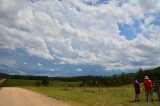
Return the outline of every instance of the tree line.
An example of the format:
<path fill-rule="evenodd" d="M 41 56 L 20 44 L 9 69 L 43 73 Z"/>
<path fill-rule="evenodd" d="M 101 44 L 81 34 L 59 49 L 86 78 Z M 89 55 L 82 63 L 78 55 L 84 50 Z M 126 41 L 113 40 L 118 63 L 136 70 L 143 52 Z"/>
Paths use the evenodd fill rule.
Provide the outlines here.
<path fill-rule="evenodd" d="M 106 76 L 85 76 L 67 77 L 56 77 L 38 76 L 30 76 L 14 75 L 10 75 L 2 73 L 0 73 L 0 78 L 20 79 L 36 80 L 40 80 L 37 82 L 36 81 L 36 86 L 41 86 L 39 85 L 47 86 L 49 85 L 49 81 L 54 81 L 71 82 L 80 82 L 79 86 L 82 87 L 86 86 L 95 87 L 101 87 L 114 86 L 118 86 L 125 85 L 133 83 L 133 80 L 136 78 L 140 79 L 142 81 L 146 75 L 150 77 L 153 81 L 160 80 L 160 67 L 155 67 L 157 68 L 147 69 L 144 70 L 140 68 L 136 73 L 126 73 L 122 72 L 122 73 L 118 75 Z"/>

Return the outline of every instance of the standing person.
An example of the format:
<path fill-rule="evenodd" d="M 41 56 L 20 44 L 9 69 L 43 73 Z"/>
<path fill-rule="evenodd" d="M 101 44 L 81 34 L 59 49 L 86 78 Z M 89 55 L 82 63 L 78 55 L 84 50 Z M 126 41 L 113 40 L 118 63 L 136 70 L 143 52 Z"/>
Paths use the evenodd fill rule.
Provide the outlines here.
<path fill-rule="evenodd" d="M 159 102 L 160 100 L 160 81 L 158 81 L 158 83 L 156 85 L 158 98 Z"/>
<path fill-rule="evenodd" d="M 144 79 L 144 85 L 145 89 L 146 101 L 148 102 L 149 97 L 153 103 L 153 84 L 151 80 L 150 80 L 148 76 L 145 76 Z"/>
<path fill-rule="evenodd" d="M 140 101 L 139 97 L 140 93 L 140 81 L 137 79 L 135 79 L 134 83 L 135 95 L 135 102 L 138 101 Z"/>

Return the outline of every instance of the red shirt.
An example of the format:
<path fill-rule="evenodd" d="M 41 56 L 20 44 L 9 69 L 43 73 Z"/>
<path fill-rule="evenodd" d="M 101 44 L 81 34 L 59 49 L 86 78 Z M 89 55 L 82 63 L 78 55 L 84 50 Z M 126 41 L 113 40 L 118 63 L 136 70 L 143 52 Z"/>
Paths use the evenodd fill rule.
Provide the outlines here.
<path fill-rule="evenodd" d="M 145 80 L 144 83 L 145 89 L 148 90 L 152 90 L 153 88 L 152 81 L 150 80 Z"/>

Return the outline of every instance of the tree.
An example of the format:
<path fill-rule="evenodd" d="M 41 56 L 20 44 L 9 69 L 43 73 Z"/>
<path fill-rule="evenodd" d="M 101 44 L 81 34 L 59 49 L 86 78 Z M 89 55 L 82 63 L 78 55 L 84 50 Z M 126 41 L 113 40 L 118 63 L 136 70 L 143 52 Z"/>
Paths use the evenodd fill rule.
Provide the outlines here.
<path fill-rule="evenodd" d="M 140 68 L 137 73 L 136 77 L 139 79 L 143 79 L 145 75 L 144 74 L 143 70 Z"/>
<path fill-rule="evenodd" d="M 42 80 L 42 85 L 44 86 L 48 86 L 49 84 L 49 78 L 48 77 L 44 77 Z"/>
<path fill-rule="evenodd" d="M 39 81 L 38 81 L 34 84 L 38 87 L 41 86 L 41 82 Z"/>

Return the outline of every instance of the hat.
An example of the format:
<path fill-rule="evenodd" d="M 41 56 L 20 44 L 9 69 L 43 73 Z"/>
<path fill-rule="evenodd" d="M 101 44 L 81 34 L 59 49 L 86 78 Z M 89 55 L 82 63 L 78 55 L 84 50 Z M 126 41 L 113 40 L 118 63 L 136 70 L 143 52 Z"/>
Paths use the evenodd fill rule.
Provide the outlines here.
<path fill-rule="evenodd" d="M 150 78 L 147 76 L 145 76 L 144 79 L 147 80 Z"/>

